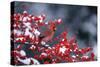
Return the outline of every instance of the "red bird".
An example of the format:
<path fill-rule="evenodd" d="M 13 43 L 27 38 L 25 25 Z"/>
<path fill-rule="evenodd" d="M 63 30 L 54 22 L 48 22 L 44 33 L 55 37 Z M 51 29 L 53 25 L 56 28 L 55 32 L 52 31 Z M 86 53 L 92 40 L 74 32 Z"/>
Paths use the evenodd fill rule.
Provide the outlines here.
<path fill-rule="evenodd" d="M 48 24 L 50 25 L 48 26 L 46 31 L 42 34 L 39 36 L 40 40 L 40 43 L 44 42 L 45 43 L 46 43 L 51 40 L 52 40 L 53 37 L 56 30 L 56 24 L 52 22 Z"/>

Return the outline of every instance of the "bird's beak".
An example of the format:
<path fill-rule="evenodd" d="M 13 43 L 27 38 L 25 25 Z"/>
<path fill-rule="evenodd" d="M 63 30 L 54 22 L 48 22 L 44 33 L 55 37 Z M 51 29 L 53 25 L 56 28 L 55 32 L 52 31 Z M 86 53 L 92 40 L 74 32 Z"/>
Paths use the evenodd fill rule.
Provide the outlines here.
<path fill-rule="evenodd" d="M 54 28 L 54 31 L 58 30 L 56 29 L 58 28 Z"/>

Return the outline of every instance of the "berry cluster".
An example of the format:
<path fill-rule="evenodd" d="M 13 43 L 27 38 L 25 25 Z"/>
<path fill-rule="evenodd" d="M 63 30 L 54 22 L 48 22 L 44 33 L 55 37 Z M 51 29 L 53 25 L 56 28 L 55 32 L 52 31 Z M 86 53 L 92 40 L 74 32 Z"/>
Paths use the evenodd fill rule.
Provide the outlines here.
<path fill-rule="evenodd" d="M 72 62 L 87 61 L 91 61 L 95 60 L 94 58 L 95 56 L 93 52 L 92 53 L 92 49 L 91 47 L 83 48 L 79 48 L 78 45 L 77 41 L 75 37 L 73 37 L 70 39 L 67 38 L 67 36 L 68 32 L 65 31 L 63 32 L 57 37 L 53 39 L 53 37 L 55 33 L 56 29 L 57 31 L 57 26 L 61 24 L 62 22 L 62 20 L 60 19 L 56 19 L 58 20 L 44 22 L 46 17 L 44 14 L 43 14 L 39 16 L 35 16 L 31 14 L 27 13 L 27 11 L 22 12 L 24 13 L 13 13 L 15 14 L 11 16 L 11 28 L 12 26 L 11 35 L 11 42 L 15 43 L 14 44 L 14 48 L 11 51 L 11 57 L 12 57 L 14 61 L 13 60 L 13 64 L 18 65 L 22 65 L 39 64 L 48 64 L 59 63 Z M 51 46 L 49 44 L 53 42 L 54 41 L 56 41 L 59 42 Z M 29 46 L 26 48 L 28 52 L 25 51 L 24 48 L 25 46 Z M 27 53 L 30 52 L 31 52 L 31 56 L 28 56 Z M 45 27 L 46 30 L 44 31 L 43 27 Z"/>

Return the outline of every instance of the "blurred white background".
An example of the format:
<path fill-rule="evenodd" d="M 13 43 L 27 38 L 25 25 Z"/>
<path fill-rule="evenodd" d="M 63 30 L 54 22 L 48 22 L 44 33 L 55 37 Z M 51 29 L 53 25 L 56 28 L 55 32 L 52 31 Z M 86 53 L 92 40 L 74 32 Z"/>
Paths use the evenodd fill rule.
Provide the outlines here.
<path fill-rule="evenodd" d="M 13 1 L 21 1 L 19 0 L 1 0 L 0 3 L 0 67 L 3 67 L 1 66 L 6 67 L 12 67 L 10 64 L 10 2 Z M 99 0 L 20 0 L 23 1 L 36 2 L 51 3 L 55 3 L 70 4 L 85 5 L 91 5 L 98 6 L 99 9 L 98 14 L 98 34 L 100 34 L 100 22 L 99 24 L 100 18 L 100 12 L 99 14 L 100 10 L 100 4 L 99 6 L 100 2 Z M 98 46 L 98 59 L 99 61 L 95 62 L 88 62 L 82 63 L 84 62 L 72 63 L 57 64 L 42 65 L 32 65 L 27 67 L 33 67 L 31 66 L 38 67 L 52 67 L 50 66 L 55 67 L 55 66 L 59 67 L 63 66 L 63 67 L 67 66 L 68 67 L 77 67 L 75 66 L 79 67 L 82 66 L 80 67 L 85 67 L 89 66 L 93 67 L 95 66 L 99 66 L 100 62 L 100 51 L 99 46 L 100 48 L 100 40 L 99 42 L 100 38 L 100 35 L 98 35 L 98 44 L 97 42 Z M 23 67 L 25 67 L 24 65 Z"/>

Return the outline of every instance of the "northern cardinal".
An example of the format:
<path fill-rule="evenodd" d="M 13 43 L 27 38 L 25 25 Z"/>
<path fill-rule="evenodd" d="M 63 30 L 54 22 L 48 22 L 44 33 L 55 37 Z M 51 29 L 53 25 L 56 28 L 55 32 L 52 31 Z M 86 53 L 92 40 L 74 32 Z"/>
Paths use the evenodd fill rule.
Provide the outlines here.
<path fill-rule="evenodd" d="M 55 32 L 56 30 L 56 24 L 55 23 L 50 23 L 50 24 L 48 24 L 47 28 L 46 28 L 46 31 L 43 32 L 43 33 L 40 34 L 40 35 L 36 38 L 38 40 L 38 43 L 35 43 L 35 46 L 39 46 L 40 45 L 48 48 L 50 48 L 50 46 L 46 44 L 48 41 L 51 41 L 54 35 Z M 32 46 L 30 47 L 31 48 L 31 50 L 34 50 L 34 48 Z M 35 42 L 36 42 L 36 39 Z M 32 48 L 31 47 L 32 47 Z M 37 47 L 36 47 L 37 48 Z"/>
<path fill-rule="evenodd" d="M 48 42 L 49 41 L 51 41 L 53 37 L 56 30 L 56 24 L 52 22 L 48 24 L 50 25 L 48 26 L 46 31 L 42 34 L 39 36 L 40 42 L 41 43 L 43 44 L 44 42 L 44 44 Z"/>

